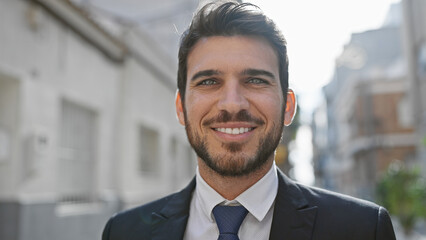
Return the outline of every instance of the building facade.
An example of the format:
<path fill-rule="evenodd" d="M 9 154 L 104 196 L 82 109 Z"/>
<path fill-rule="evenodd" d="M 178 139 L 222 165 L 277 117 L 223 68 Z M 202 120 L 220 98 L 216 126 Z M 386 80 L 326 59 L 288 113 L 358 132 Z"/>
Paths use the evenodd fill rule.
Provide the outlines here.
<path fill-rule="evenodd" d="M 187 142 L 183 127 L 176 121 L 174 108 L 176 63 L 149 34 L 132 25 L 110 22 L 113 26 L 109 29 L 73 2 L 62 0 L 0 0 L 0 239 L 10 240 L 87 239 L 99 239 L 103 227 L 109 216 L 122 209 L 141 204 L 183 187 L 193 176 L 195 168 L 195 155 Z"/>
<path fill-rule="evenodd" d="M 353 34 L 350 41 L 345 47 L 341 55 L 336 61 L 336 69 L 332 81 L 324 87 L 324 101 L 313 114 L 313 123 L 314 163 L 318 185 L 334 190 L 373 200 L 375 193 L 374 185 L 391 161 L 399 160 L 409 165 L 421 166 L 424 174 L 426 168 L 425 153 L 426 120 L 424 94 L 426 90 L 424 85 L 426 73 L 425 20 L 426 4 L 420 0 L 404 0 L 392 6 L 382 28 Z"/>
<path fill-rule="evenodd" d="M 314 144 L 314 165 L 320 181 L 319 185 L 341 192 L 368 199 L 375 199 L 375 184 L 391 162 L 397 160 L 411 163 L 416 162 L 417 138 L 416 129 L 411 116 L 410 84 L 407 76 L 407 66 L 403 48 L 403 41 L 400 24 L 401 8 L 397 3 L 391 8 L 390 15 L 384 26 L 378 29 L 353 34 L 350 41 L 346 46 L 336 62 L 336 69 L 332 81 L 324 87 L 325 101 L 313 114 Z"/>

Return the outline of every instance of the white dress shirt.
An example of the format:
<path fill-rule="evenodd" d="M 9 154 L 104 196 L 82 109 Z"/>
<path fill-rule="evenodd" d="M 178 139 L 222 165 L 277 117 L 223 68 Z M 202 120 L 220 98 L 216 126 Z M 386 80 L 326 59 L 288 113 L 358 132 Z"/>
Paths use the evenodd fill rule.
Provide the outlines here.
<path fill-rule="evenodd" d="M 264 176 L 256 183 L 233 200 L 229 201 L 224 198 L 208 185 L 200 175 L 198 167 L 196 173 L 196 186 L 191 200 L 189 217 L 183 240 L 217 240 L 219 235 L 219 231 L 214 218 L 212 211 L 215 206 L 219 204 L 224 205 L 243 205 L 249 212 L 242 223 L 238 233 L 240 240 L 249 240 L 253 239 L 260 240 L 265 240 L 269 239 L 270 231 L 272 223 L 274 204 L 278 189 L 278 180 L 275 162 L 265 176 Z"/>

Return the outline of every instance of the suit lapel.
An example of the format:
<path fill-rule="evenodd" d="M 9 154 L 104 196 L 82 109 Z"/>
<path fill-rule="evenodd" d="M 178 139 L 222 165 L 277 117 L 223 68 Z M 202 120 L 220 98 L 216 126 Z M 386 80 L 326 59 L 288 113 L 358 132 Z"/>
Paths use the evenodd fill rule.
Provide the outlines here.
<path fill-rule="evenodd" d="M 301 240 L 307 240 L 311 239 L 317 208 L 316 206 L 309 206 L 307 201 L 298 186 L 278 170 L 279 187 L 275 203 L 273 218 L 271 229 L 270 240 L 294 239 Z M 192 194 L 195 187 L 195 177 L 188 186 L 180 192 L 172 196 L 167 205 L 161 211 L 152 213 L 152 240 L 181 240 L 184 234 L 189 214 L 189 210 Z"/>
<path fill-rule="evenodd" d="M 309 206 L 307 201 L 300 189 L 292 180 L 288 179 L 285 175 L 278 171 L 279 185 L 279 189 L 276 197 L 272 224 L 271 229 L 270 240 L 290 239 L 305 240 L 311 239 L 317 208 L 316 206 Z"/>
<path fill-rule="evenodd" d="M 184 234 L 189 214 L 189 210 L 191 199 L 192 193 L 195 187 L 195 177 L 188 186 L 180 192 L 172 196 L 168 203 L 161 211 L 152 213 L 152 240 L 179 240 L 183 239 Z"/>

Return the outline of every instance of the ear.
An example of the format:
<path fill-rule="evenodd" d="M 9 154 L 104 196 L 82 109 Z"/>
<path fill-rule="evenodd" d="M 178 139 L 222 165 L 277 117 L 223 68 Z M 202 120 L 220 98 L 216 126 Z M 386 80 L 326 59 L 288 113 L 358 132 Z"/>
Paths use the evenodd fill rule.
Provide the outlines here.
<path fill-rule="evenodd" d="M 285 126 L 289 126 L 291 124 L 296 113 L 297 104 L 296 97 L 293 91 L 294 90 L 289 89 L 287 93 L 287 99 L 285 108 L 284 123 Z"/>
<path fill-rule="evenodd" d="M 181 125 L 185 125 L 185 119 L 184 115 L 182 102 L 181 97 L 179 90 L 177 90 L 175 100 L 176 111 L 177 117 L 178 120 Z"/>

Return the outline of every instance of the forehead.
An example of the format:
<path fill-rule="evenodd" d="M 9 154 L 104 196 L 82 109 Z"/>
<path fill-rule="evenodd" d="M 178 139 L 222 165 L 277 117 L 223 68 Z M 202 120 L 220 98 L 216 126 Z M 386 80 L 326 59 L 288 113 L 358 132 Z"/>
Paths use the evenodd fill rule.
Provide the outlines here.
<path fill-rule="evenodd" d="M 241 71 L 250 68 L 265 70 L 274 73 L 278 78 L 279 74 L 279 69 L 278 56 L 267 40 L 261 37 L 243 36 L 213 36 L 200 39 L 195 45 L 188 56 L 187 67 L 187 78 L 190 79 L 196 72 L 210 69 L 224 72 Z"/>

